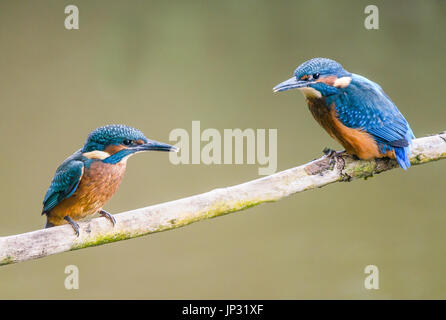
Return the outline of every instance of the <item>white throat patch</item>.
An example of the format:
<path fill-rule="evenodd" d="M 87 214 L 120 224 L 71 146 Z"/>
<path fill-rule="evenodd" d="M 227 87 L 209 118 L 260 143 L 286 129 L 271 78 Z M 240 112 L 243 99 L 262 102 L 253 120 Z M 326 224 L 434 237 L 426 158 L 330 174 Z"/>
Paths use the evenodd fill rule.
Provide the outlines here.
<path fill-rule="evenodd" d="M 352 80 L 352 78 L 350 77 L 343 77 L 336 79 L 336 80 L 333 85 L 334 87 L 339 88 L 344 88 L 348 87 L 348 86 Z"/>
<path fill-rule="evenodd" d="M 110 155 L 110 154 L 104 151 L 95 150 L 90 152 L 84 153 L 83 152 L 83 156 L 84 156 L 90 159 L 98 159 L 103 160 L 109 157 Z"/>
<path fill-rule="evenodd" d="M 321 92 L 313 88 L 309 87 L 298 88 L 303 93 L 306 98 L 321 98 L 322 96 Z"/>

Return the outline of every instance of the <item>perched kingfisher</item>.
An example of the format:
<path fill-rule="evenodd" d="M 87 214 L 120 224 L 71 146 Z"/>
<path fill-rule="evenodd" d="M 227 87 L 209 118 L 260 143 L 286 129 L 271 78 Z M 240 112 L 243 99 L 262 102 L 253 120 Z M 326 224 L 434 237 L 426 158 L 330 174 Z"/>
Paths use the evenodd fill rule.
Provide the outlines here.
<path fill-rule="evenodd" d="M 124 174 L 128 158 L 136 153 L 150 150 L 163 151 L 177 151 L 177 148 L 170 145 L 147 139 L 141 131 L 125 125 L 107 125 L 96 129 L 90 133 L 83 147 L 65 160 L 58 168 L 43 201 L 42 215 L 47 214 L 46 228 L 68 223 L 72 226 L 79 237 L 79 225 L 74 221 L 96 213 L 108 219 L 115 225 L 115 220 L 111 214 L 101 208 L 109 200 L 118 189 Z"/>
<path fill-rule="evenodd" d="M 292 78 L 281 83 L 272 89 L 277 92 L 298 88 L 304 95 L 311 113 L 317 122 L 327 131 L 329 135 L 340 143 L 348 153 L 365 160 L 384 157 L 396 159 L 399 165 L 406 170 L 410 165 L 409 159 L 411 142 L 415 137 L 408 123 L 395 105 L 379 85 L 362 76 L 348 72 L 336 61 L 325 58 L 314 58 L 303 63 L 296 69 Z"/>

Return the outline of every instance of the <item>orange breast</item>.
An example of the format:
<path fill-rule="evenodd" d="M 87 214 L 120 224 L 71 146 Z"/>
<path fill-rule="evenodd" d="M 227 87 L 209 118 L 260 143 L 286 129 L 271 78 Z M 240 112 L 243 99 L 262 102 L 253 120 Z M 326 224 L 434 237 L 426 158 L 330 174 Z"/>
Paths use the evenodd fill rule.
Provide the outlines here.
<path fill-rule="evenodd" d="M 376 142 L 370 134 L 360 129 L 349 128 L 342 124 L 340 120 L 337 117 L 336 110 L 333 104 L 330 109 L 326 107 L 324 101 L 320 99 L 307 100 L 308 105 L 311 112 L 316 121 L 326 130 L 328 134 L 342 145 L 348 153 L 355 155 L 361 159 L 369 159 L 385 157 L 395 158 L 394 151 L 384 154 L 381 153 Z"/>
<path fill-rule="evenodd" d="M 75 220 L 79 220 L 89 215 L 96 214 L 102 207 L 114 194 L 117 190 L 123 178 L 126 166 L 125 160 L 117 164 L 108 164 L 101 161 L 96 161 L 91 164 L 90 168 L 85 170 L 80 183 L 77 189 L 72 196 L 60 202 L 57 206 L 52 209 L 48 215 L 48 221 L 56 225 L 65 224 L 64 216 L 68 216 Z"/>

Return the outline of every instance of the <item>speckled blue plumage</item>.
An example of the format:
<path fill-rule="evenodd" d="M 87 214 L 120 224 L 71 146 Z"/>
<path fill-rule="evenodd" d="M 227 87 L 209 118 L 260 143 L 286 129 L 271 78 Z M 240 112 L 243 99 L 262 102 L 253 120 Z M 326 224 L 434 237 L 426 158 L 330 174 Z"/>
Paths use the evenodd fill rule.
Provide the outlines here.
<path fill-rule="evenodd" d="M 362 129 L 372 135 L 378 145 L 380 152 L 384 154 L 388 151 L 394 150 L 396 158 L 400 166 L 404 169 L 410 168 L 410 163 L 409 159 L 411 142 L 415 137 L 408 123 L 391 99 L 387 96 L 379 85 L 368 79 L 362 76 L 348 72 L 337 62 L 333 60 L 324 58 L 316 58 L 305 62 L 298 67 L 294 72 L 294 76 L 299 79 L 303 76 L 319 73 L 322 78 L 324 76 L 349 77 L 353 78 L 350 83 L 346 88 L 338 88 L 326 84 L 322 82 L 312 84 L 309 86 L 320 92 L 325 98 L 327 107 L 335 106 L 337 112 L 338 118 L 346 127 L 357 129 Z"/>
<path fill-rule="evenodd" d="M 304 76 L 313 74 L 318 73 L 322 76 L 331 75 L 335 75 L 338 77 L 342 77 L 351 74 L 345 70 L 342 65 L 335 61 L 327 58 L 313 58 L 303 63 L 295 69 L 294 76 L 299 79 Z"/>
<path fill-rule="evenodd" d="M 114 124 L 97 128 L 90 133 L 83 147 L 82 152 L 87 152 L 95 150 L 103 150 L 108 145 L 113 143 L 117 144 L 121 143 L 124 139 L 136 140 L 140 140 L 147 141 L 147 139 L 143 133 L 139 130 L 135 128 L 124 125 L 118 125 Z"/>

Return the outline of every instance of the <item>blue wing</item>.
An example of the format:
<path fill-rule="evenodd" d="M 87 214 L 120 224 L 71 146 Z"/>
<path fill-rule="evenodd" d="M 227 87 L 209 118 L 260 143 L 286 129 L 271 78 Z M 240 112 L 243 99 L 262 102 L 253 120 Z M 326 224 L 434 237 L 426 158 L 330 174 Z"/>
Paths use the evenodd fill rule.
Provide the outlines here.
<path fill-rule="evenodd" d="M 377 142 L 381 152 L 385 153 L 388 151 L 394 150 L 398 162 L 404 170 L 411 166 L 409 161 L 411 140 L 415 138 L 409 125 L 396 106 L 384 92 L 379 85 L 361 76 L 353 74 L 351 83 L 335 99 L 336 107 L 339 119 L 346 126 L 352 128 L 360 128 L 372 135 Z"/>
<path fill-rule="evenodd" d="M 74 193 L 78 186 L 81 180 L 83 174 L 84 168 L 84 162 L 77 160 L 73 160 L 69 158 L 57 169 L 56 173 L 44 198 L 43 203 L 43 207 L 42 214 L 47 213 L 63 200 L 69 197 Z"/>

